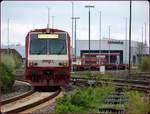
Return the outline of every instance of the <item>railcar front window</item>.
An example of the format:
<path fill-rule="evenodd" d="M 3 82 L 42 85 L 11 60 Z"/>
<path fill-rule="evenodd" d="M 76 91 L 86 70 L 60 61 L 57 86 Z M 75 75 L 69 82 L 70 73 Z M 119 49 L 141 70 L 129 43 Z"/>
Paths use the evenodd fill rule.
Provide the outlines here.
<path fill-rule="evenodd" d="M 47 49 L 46 40 L 35 39 L 31 39 L 30 42 L 30 54 L 37 54 L 41 55 L 42 54 L 46 54 L 47 53 Z"/>
<path fill-rule="evenodd" d="M 66 34 L 59 34 L 59 38 L 55 39 L 50 38 L 52 39 L 44 38 L 46 39 L 40 39 L 38 38 L 38 34 L 30 34 L 30 54 L 34 54 L 41 55 L 50 54 L 55 55 L 53 54 L 59 55 L 63 55 L 67 54 L 66 43 Z"/>
<path fill-rule="evenodd" d="M 66 45 L 66 40 L 64 39 L 58 39 L 54 40 L 55 39 L 49 41 L 49 53 L 52 54 L 59 54 L 57 55 L 67 54 Z"/>

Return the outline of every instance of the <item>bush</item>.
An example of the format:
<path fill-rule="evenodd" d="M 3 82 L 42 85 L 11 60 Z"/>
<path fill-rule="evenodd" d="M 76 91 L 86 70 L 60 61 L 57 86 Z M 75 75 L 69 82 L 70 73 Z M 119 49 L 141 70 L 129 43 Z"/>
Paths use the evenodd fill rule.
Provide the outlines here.
<path fill-rule="evenodd" d="M 144 72 L 148 71 L 150 66 L 149 63 L 148 57 L 142 57 L 140 63 L 139 62 L 139 67 L 140 71 Z"/>
<path fill-rule="evenodd" d="M 15 79 L 15 77 L 9 69 L 10 68 L 6 67 L 3 63 L 0 63 L 0 72 L 1 76 L 0 81 L 0 86 L 3 93 L 4 93 L 11 89 L 14 83 Z"/>
<path fill-rule="evenodd" d="M 19 61 L 16 55 L 15 55 L 11 53 L 9 54 L 2 54 L 1 57 L 1 62 L 7 67 L 11 70 L 15 70 L 14 69 L 19 67 L 20 66 Z"/>
<path fill-rule="evenodd" d="M 4 92 L 4 93 L 11 89 L 14 83 L 15 79 L 15 75 L 13 75 L 13 71 L 18 67 L 19 67 L 19 62 L 16 56 L 17 55 L 15 55 L 11 53 L 7 54 L 3 53 L 1 54 L 0 73 L 1 77 L 0 78 L 0 84 L 2 92 Z"/>
<path fill-rule="evenodd" d="M 88 107 L 89 105 L 89 101 L 91 101 L 90 98 L 91 100 L 91 95 L 90 95 L 86 92 L 82 92 L 81 90 L 77 90 L 77 93 L 76 91 L 75 96 L 74 94 L 71 98 L 71 103 L 77 106 Z"/>

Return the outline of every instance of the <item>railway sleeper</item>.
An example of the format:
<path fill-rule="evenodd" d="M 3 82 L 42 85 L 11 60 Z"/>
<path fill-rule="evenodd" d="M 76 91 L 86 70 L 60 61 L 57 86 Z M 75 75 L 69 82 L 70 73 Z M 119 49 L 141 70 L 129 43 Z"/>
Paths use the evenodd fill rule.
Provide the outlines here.
<path fill-rule="evenodd" d="M 123 99 L 118 100 L 110 99 L 106 99 L 105 102 L 105 104 L 124 104 L 125 102 L 125 100 Z"/>
<path fill-rule="evenodd" d="M 124 109 L 120 109 L 106 108 L 101 108 L 103 109 L 99 109 L 99 112 L 102 114 L 125 114 L 125 110 Z"/>

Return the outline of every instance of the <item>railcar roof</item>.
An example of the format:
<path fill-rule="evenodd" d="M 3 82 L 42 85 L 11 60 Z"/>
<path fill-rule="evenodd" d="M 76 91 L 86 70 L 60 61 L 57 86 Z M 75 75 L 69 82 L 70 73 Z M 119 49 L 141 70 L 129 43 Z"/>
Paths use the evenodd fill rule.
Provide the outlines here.
<path fill-rule="evenodd" d="M 42 28 L 44 29 L 36 29 L 29 31 L 32 32 L 46 32 L 47 28 Z M 50 31 L 55 32 L 66 32 L 66 31 L 58 29 L 54 29 L 50 28 L 49 27 Z"/>

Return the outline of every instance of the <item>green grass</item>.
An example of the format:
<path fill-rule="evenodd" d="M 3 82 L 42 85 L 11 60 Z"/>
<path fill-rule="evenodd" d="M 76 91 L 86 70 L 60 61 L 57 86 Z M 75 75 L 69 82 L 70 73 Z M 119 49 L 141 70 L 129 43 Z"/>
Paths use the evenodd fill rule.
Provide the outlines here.
<path fill-rule="evenodd" d="M 63 99 L 58 100 L 58 103 L 55 109 L 55 112 L 97 112 L 100 107 L 103 103 L 108 94 L 109 93 L 113 91 L 113 87 L 109 85 L 110 86 L 106 86 L 99 88 L 100 87 L 92 88 L 94 87 L 89 87 L 85 90 L 86 89 L 81 89 L 79 88 L 76 90 L 74 95 L 70 96 L 66 94 L 65 95 L 63 98 Z"/>
<path fill-rule="evenodd" d="M 136 113 L 140 114 L 143 113 L 141 114 L 146 113 L 149 111 L 149 107 L 150 107 L 148 103 L 148 100 L 144 99 L 147 97 L 145 97 L 146 95 L 137 91 L 130 91 L 126 93 L 127 99 L 128 97 L 128 102 L 126 102 L 125 106 L 128 113 Z"/>
<path fill-rule="evenodd" d="M 147 57 L 142 57 L 140 62 L 138 66 L 138 67 L 141 72 L 147 72 L 148 71 L 150 66 L 149 63 L 149 58 Z"/>

